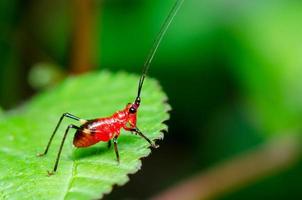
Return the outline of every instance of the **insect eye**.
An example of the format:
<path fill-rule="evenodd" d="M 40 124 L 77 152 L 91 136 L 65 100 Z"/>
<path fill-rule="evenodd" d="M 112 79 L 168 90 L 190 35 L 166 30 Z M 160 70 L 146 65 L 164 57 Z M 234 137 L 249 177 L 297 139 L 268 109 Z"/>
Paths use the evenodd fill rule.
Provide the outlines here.
<path fill-rule="evenodd" d="M 133 107 L 130 107 L 129 112 L 131 113 L 135 113 L 136 111 L 137 110 Z"/>

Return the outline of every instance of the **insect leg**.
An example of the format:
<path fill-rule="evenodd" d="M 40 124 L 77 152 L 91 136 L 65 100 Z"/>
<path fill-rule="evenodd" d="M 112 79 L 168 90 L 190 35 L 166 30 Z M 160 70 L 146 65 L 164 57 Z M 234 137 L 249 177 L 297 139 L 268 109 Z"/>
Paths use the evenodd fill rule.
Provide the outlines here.
<path fill-rule="evenodd" d="M 45 149 L 44 153 L 39 154 L 36 156 L 43 156 L 47 154 L 49 148 L 56 133 L 64 117 L 66 117 L 79 121 L 83 120 L 81 119 L 80 118 L 73 115 L 69 113 L 64 113 L 60 118 L 56 126 L 54 131 L 51 136 Z"/>
<path fill-rule="evenodd" d="M 114 144 L 114 148 L 116 155 L 116 157 L 119 164 L 120 161 L 118 149 L 117 142 L 117 138 L 116 136 L 113 140 Z"/>
<path fill-rule="evenodd" d="M 135 128 L 130 130 L 136 133 L 143 138 L 154 148 L 158 148 L 159 146 L 160 145 L 155 145 L 157 144 L 151 142 L 151 140 L 144 135 L 138 128 Z"/>
<path fill-rule="evenodd" d="M 111 146 L 111 140 L 109 140 L 108 143 L 108 148 L 112 147 Z"/>
<path fill-rule="evenodd" d="M 53 175 L 54 172 L 56 172 L 58 165 L 60 157 L 63 147 L 66 137 L 70 129 L 71 128 L 78 129 L 80 128 L 76 126 L 71 124 L 71 125 L 68 126 L 66 130 L 62 140 L 61 143 L 57 156 L 55 164 L 52 172 L 48 172 L 49 175 Z"/>

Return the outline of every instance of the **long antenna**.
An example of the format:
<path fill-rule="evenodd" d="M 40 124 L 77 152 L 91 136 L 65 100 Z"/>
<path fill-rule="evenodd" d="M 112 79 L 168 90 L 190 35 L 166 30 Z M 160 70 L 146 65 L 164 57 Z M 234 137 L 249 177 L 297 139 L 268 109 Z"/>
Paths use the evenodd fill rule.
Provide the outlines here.
<path fill-rule="evenodd" d="M 161 42 L 169 26 L 173 20 L 181 6 L 184 0 L 177 0 L 169 13 L 162 26 L 159 33 L 158 34 L 148 55 L 144 64 L 142 74 L 139 81 L 138 88 L 137 100 L 139 100 L 141 91 L 144 81 L 145 78 L 151 63 L 154 57 L 155 53 L 156 53 Z"/>

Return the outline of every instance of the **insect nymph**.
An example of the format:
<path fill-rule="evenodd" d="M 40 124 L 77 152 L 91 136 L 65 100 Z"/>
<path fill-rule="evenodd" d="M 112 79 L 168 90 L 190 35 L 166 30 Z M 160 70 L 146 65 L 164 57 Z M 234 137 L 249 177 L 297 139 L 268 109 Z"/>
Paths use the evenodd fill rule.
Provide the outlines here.
<path fill-rule="evenodd" d="M 69 113 L 64 113 L 59 120 L 49 140 L 44 152 L 42 154 L 38 154 L 38 156 L 46 155 L 54 137 L 64 117 L 70 118 L 79 122 L 82 125 L 78 126 L 72 124 L 68 126 L 63 137 L 57 156 L 54 166 L 53 171 L 47 173 L 50 175 L 54 174 L 57 170 L 63 146 L 68 133 L 71 128 L 76 130 L 73 141 L 74 146 L 79 148 L 88 147 L 97 143 L 101 141 L 108 142 L 108 146 L 111 147 L 111 140 L 113 140 L 117 161 L 119 162 L 119 155 L 118 151 L 117 140 L 120 134 L 121 129 L 131 132 L 138 135 L 147 141 L 153 148 L 157 148 L 158 146 L 142 133 L 136 125 L 137 118 L 137 114 L 141 101 L 140 95 L 145 78 L 151 62 L 158 48 L 160 43 L 168 28 L 180 7 L 184 0 L 177 0 L 165 21 L 162 26 L 158 35 L 144 64 L 142 74 L 139 80 L 137 96 L 133 103 L 128 103 L 124 109 L 116 112 L 110 117 L 106 117 L 89 120 L 82 119 Z"/>

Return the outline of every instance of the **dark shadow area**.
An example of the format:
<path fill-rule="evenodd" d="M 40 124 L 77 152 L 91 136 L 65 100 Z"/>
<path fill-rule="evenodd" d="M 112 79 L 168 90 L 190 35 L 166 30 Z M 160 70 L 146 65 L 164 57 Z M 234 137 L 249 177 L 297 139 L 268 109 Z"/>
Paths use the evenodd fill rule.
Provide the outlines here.
<path fill-rule="evenodd" d="M 104 144 L 100 144 L 86 148 L 78 148 L 74 150 L 71 156 L 71 159 L 74 160 L 81 160 L 81 159 L 93 156 L 99 155 L 106 151 L 107 151 L 111 150 L 107 147 L 107 145 L 106 143 L 104 147 Z"/>

